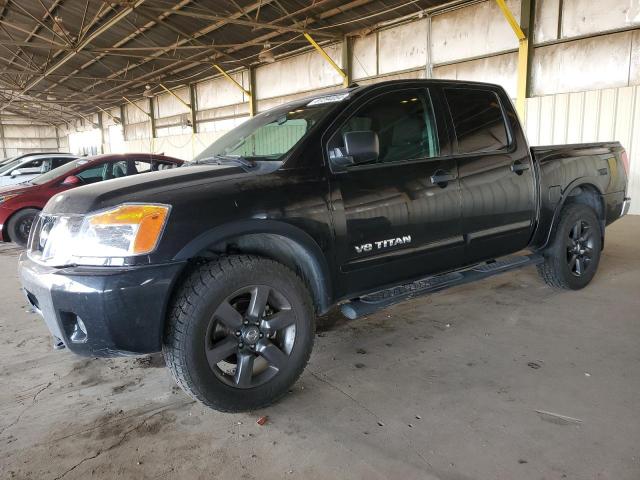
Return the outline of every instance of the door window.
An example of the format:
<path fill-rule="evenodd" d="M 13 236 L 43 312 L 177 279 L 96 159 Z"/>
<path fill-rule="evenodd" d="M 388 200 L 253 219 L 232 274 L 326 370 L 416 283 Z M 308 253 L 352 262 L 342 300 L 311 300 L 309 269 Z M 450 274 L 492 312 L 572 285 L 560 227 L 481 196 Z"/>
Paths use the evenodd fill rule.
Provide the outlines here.
<path fill-rule="evenodd" d="M 387 163 L 435 157 L 439 156 L 439 143 L 432 104 L 427 91 L 422 89 L 413 89 L 394 92 L 384 94 L 370 101 L 354 114 L 334 135 L 329 143 L 330 155 L 346 155 L 344 144 L 344 136 L 346 132 L 365 131 L 374 131 L 378 137 L 380 154 L 375 163 Z"/>
<path fill-rule="evenodd" d="M 123 177 L 128 175 L 128 168 L 127 161 L 120 161 L 112 164 L 112 174 L 111 178 L 118 178 Z"/>
<path fill-rule="evenodd" d="M 83 183 L 87 184 L 99 182 L 103 180 L 105 175 L 105 170 L 110 168 L 110 164 L 100 164 L 98 165 L 87 169 L 83 171 L 76 174 L 76 176 L 82 179 Z"/>
<path fill-rule="evenodd" d="M 144 173 L 152 171 L 152 167 L 151 162 L 143 160 L 135 160 L 134 162 L 133 160 L 133 165 L 130 172 L 127 174 L 132 175 L 139 173 Z"/>
<path fill-rule="evenodd" d="M 40 173 L 41 169 L 43 168 L 44 160 L 40 159 L 41 160 L 34 160 L 26 163 L 20 166 L 19 169 L 24 173 Z"/>
<path fill-rule="evenodd" d="M 51 169 L 54 169 L 59 167 L 73 160 L 73 158 L 65 157 L 61 157 L 63 158 L 53 158 L 52 161 L 52 165 Z"/>
<path fill-rule="evenodd" d="M 493 91 L 459 88 L 445 90 L 445 95 L 451 114 L 458 142 L 458 153 L 466 153 L 492 152 L 505 149 L 509 143 L 505 120 L 498 96 Z"/>

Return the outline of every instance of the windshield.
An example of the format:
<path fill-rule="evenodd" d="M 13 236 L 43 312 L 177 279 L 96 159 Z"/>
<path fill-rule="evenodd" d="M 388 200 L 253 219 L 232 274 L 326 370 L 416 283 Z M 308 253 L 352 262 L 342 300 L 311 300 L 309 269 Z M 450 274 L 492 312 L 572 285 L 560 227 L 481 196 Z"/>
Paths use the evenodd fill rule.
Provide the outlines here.
<path fill-rule="evenodd" d="M 331 103 L 315 105 L 301 104 L 297 106 L 287 106 L 278 108 L 259 114 L 221 137 L 201 153 L 195 160 L 197 161 L 213 157 L 239 157 L 257 160 L 279 160 L 293 148 L 317 122 L 321 120 L 335 105 Z"/>
<path fill-rule="evenodd" d="M 73 161 L 69 162 L 57 168 L 53 169 L 30 180 L 29 183 L 40 185 L 48 182 L 62 176 L 80 166 L 87 163 L 89 161 L 86 159 L 80 159 Z"/>
<path fill-rule="evenodd" d="M 14 157 L 10 157 L 0 160 L 0 165 L 4 165 L 10 162 L 16 158 L 15 155 Z"/>
<path fill-rule="evenodd" d="M 20 159 L 16 159 L 16 160 L 9 161 L 9 162 L 0 166 L 0 174 L 4 173 L 20 164 L 21 160 Z"/>

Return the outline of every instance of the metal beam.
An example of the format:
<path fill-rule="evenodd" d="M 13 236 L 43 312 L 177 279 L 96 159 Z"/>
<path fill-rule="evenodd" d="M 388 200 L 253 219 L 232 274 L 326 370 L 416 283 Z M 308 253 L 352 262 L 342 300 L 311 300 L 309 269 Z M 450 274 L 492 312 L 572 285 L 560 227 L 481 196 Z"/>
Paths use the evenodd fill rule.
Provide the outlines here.
<path fill-rule="evenodd" d="M 353 76 L 352 59 L 353 58 L 352 51 L 352 47 L 353 41 L 349 36 L 344 36 L 342 44 L 342 60 L 343 70 L 347 76 L 343 79 L 343 83 L 345 87 L 351 84 Z"/>
<path fill-rule="evenodd" d="M 98 127 L 100 131 L 100 153 L 105 153 L 104 145 L 105 141 L 104 134 L 104 130 L 102 117 L 102 113 L 100 111 L 98 114 L 97 112 L 98 123 Z"/>
<path fill-rule="evenodd" d="M 149 117 L 151 117 L 151 115 L 150 113 L 146 111 L 135 103 L 128 99 L 127 97 L 123 96 L 122 98 L 128 103 L 134 107 L 142 112 Z"/>
<path fill-rule="evenodd" d="M 320 45 L 316 43 L 314 39 L 306 32 L 302 33 L 308 41 L 334 69 L 338 74 L 342 76 L 343 80 L 343 86 L 348 86 L 349 82 L 349 78 L 346 72 L 336 64 L 333 60 Z"/>
<path fill-rule="evenodd" d="M 170 71 L 173 76 L 200 64 L 196 60 L 208 59 L 213 61 L 219 56 L 200 53 L 189 57 L 188 64 L 181 66 L 169 65 L 159 68 L 148 74 L 139 75 L 134 79 L 127 81 L 122 85 L 111 88 L 98 95 L 93 95 L 88 98 L 97 99 L 102 95 L 118 91 L 130 85 L 139 85 L 150 82 L 161 80 L 166 76 L 165 72 Z M 314 17 L 306 18 L 304 22 L 294 22 L 293 26 L 302 28 L 355 8 L 371 3 L 374 0 L 354 0 L 348 3 L 321 13 Z M 279 31 L 272 31 L 264 35 L 254 38 L 228 49 L 225 53 L 232 53 L 254 45 L 258 43 L 262 44 L 281 35 Z M 191 36 L 199 37 L 225 25 L 225 22 L 219 22 L 195 33 Z M 261 0 L 243 8 L 243 12 L 250 12 L 275 0 Z M 318 8 L 329 0 L 320 0 L 313 5 L 302 9 L 306 12 L 309 8 Z M 143 61 L 130 67 L 128 72 L 147 62 Z M 274 24 L 290 16 L 285 16 L 268 23 Z M 92 86 L 84 88 L 83 92 L 102 82 L 97 82 Z M 187 42 L 182 40 L 176 43 L 181 45 Z M 242 15 L 239 11 L 230 16 Z"/>
<path fill-rule="evenodd" d="M 257 112 L 256 80 L 255 69 L 254 67 L 250 67 L 248 71 L 249 79 L 249 87 L 251 94 L 249 98 L 249 114 L 252 118 Z"/>
<path fill-rule="evenodd" d="M 5 140 L 4 131 L 3 118 L 1 114 L 0 115 L 0 141 L 2 142 L 2 146 L 3 158 L 5 158 L 8 156 L 7 153 Z"/>
<path fill-rule="evenodd" d="M 117 117 L 114 116 L 106 110 L 102 108 L 99 106 L 96 107 L 103 113 L 110 117 L 116 124 L 118 123 L 122 123 L 121 119 Z"/>
<path fill-rule="evenodd" d="M 45 79 L 49 74 L 54 72 L 60 68 L 77 55 L 81 51 L 93 41 L 118 23 L 136 8 L 142 4 L 145 0 L 137 0 L 133 5 L 120 11 L 111 18 L 101 25 L 94 31 L 83 39 L 76 47 L 75 51 L 67 53 L 58 61 L 45 70 L 41 75 L 27 83 L 27 85 L 21 90 L 20 96 L 26 93 L 31 89 Z M 5 109 L 3 106 L 0 110 Z"/>
<path fill-rule="evenodd" d="M 233 84 L 239 89 L 247 96 L 251 96 L 251 92 L 247 90 L 239 83 L 234 79 L 222 68 L 218 65 L 213 63 L 213 67 L 221 73 L 227 80 Z"/>
<path fill-rule="evenodd" d="M 191 105 L 182 99 L 175 93 L 169 89 L 161 83 L 159 83 L 159 86 L 164 90 L 175 98 L 188 109 L 190 110 L 191 109 Z"/>
<path fill-rule="evenodd" d="M 516 110 L 521 120 L 525 119 L 526 98 L 529 92 L 529 83 L 532 43 L 529 38 L 533 31 L 533 26 L 535 11 L 535 0 L 521 0 L 521 13 L 520 24 L 516 19 L 506 4 L 504 0 L 495 0 L 498 6 L 514 32 L 519 43 L 518 54 Z"/>
<path fill-rule="evenodd" d="M 157 138 L 157 134 L 156 123 L 154 112 L 154 101 L 153 97 L 151 97 L 147 100 L 149 100 L 149 112 L 150 123 L 151 133 L 152 143 L 153 139 Z M 152 146 L 152 154 L 153 152 L 153 148 Z"/>
<path fill-rule="evenodd" d="M 121 125 L 123 138 L 123 142 L 127 140 L 126 129 L 126 123 L 125 119 L 126 119 L 125 105 L 121 103 L 120 107 L 121 117 Z"/>
<path fill-rule="evenodd" d="M 197 133 L 197 99 L 196 84 L 189 84 L 190 108 L 190 116 L 192 129 L 192 133 L 195 134 Z"/>
<path fill-rule="evenodd" d="M 90 60 L 63 77 L 63 78 L 55 82 L 50 88 L 53 88 L 60 85 L 71 77 L 77 78 L 76 74 L 84 70 L 89 66 L 99 61 L 105 55 L 98 55 Z M 121 46 L 145 31 L 152 27 L 156 23 L 150 22 L 149 23 L 138 29 L 119 41 L 115 45 L 116 47 Z M 172 8 L 180 8 L 183 3 L 187 3 L 192 0 L 185 0 Z M 145 1 L 143 0 L 136 4 L 133 8 Z M 85 34 L 82 41 L 84 41 L 86 35 Z M 91 27 L 91 23 L 87 28 Z M 99 15 L 95 16 L 99 18 Z M 122 17 L 123 19 L 126 15 Z"/>
<path fill-rule="evenodd" d="M 225 20 L 213 23 L 193 33 L 190 38 L 182 39 L 176 42 L 176 46 L 181 46 L 186 44 L 194 38 L 198 38 L 214 31 L 228 24 L 227 18 Z M 262 5 L 263 7 L 274 0 L 260 0 L 259 2 L 255 2 L 245 7 L 243 11 L 232 14 L 229 18 L 236 18 L 243 15 L 243 12 L 250 13 Z M 153 74 L 175 68 L 175 65 L 168 65 L 147 74 L 140 75 L 137 79 L 126 81 L 125 86 L 131 84 L 140 83 L 139 79 L 144 79 Z M 106 81 L 114 76 L 129 72 L 147 63 L 152 60 L 143 60 L 137 64 L 122 69 L 116 72 L 116 75 L 111 75 L 103 81 Z M 83 93 L 103 82 L 98 81 L 92 85 L 86 87 L 79 93 Z M 120 87 L 114 87 L 102 93 L 111 93 Z M 199 54 L 192 57 L 204 57 L 201 59 L 206 59 L 212 56 L 204 56 Z M 194 61 L 190 57 L 184 61 Z"/>
<path fill-rule="evenodd" d="M 526 36 L 520 25 L 506 4 L 504 0 L 496 0 L 496 2 L 512 29 L 518 40 L 522 40 L 526 39 Z"/>
<path fill-rule="evenodd" d="M 184 10 L 176 12 L 176 15 L 185 16 L 202 20 L 223 21 L 233 24 L 252 27 L 260 29 L 267 29 L 276 30 L 279 32 L 285 32 L 304 33 L 304 29 L 293 26 L 286 26 L 240 19 L 239 17 L 216 15 L 211 13 L 207 14 L 199 12 L 191 12 Z M 319 31 L 313 31 L 315 35 L 333 38 L 335 37 L 335 33 Z M 150 10 L 160 10 L 156 7 L 146 7 Z M 245 14 L 246 9 L 241 13 Z"/>

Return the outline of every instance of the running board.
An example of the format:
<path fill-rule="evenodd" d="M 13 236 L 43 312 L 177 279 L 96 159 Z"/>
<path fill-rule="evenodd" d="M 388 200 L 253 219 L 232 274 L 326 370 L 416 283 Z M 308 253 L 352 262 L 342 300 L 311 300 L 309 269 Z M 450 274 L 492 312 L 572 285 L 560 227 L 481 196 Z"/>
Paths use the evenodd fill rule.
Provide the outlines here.
<path fill-rule="evenodd" d="M 501 273 L 530 265 L 538 264 L 543 262 L 543 257 L 539 253 L 530 255 L 505 257 L 473 266 L 462 270 L 428 277 L 413 282 L 392 287 L 369 294 L 341 305 L 342 314 L 349 319 L 355 319 L 373 313 L 378 310 L 414 297 L 443 290 L 450 287 L 483 279 Z"/>

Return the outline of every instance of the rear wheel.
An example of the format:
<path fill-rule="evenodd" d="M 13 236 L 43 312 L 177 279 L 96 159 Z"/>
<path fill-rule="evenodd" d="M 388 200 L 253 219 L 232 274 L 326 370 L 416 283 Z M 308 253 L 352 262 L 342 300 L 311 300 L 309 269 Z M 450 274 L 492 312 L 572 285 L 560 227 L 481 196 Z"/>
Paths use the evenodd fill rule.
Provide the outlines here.
<path fill-rule="evenodd" d="M 39 213 L 39 209 L 27 208 L 18 211 L 11 217 L 7 225 L 8 234 L 11 241 L 22 247 L 26 247 L 29 235 L 33 222 Z"/>
<path fill-rule="evenodd" d="M 602 233 L 599 219 L 593 209 L 583 204 L 570 204 L 563 208 L 551 243 L 544 253 L 545 261 L 538 266 L 538 271 L 547 284 L 555 288 L 570 289 L 574 290 L 583 288 L 590 283 L 596 272 L 600 258 L 602 243 Z"/>
<path fill-rule="evenodd" d="M 314 334 L 314 312 L 308 291 L 298 276 L 286 267 L 269 259 L 251 256 L 238 255 L 199 265 L 186 279 L 173 300 L 163 350 L 168 365 L 178 384 L 192 397 L 213 408 L 224 411 L 241 411 L 259 408 L 270 404 L 285 394 L 304 369 L 312 349 Z"/>

